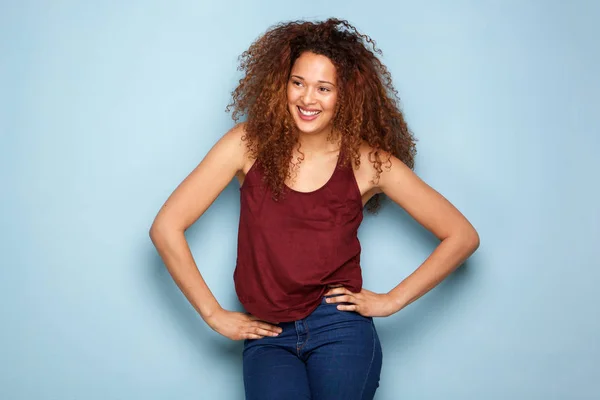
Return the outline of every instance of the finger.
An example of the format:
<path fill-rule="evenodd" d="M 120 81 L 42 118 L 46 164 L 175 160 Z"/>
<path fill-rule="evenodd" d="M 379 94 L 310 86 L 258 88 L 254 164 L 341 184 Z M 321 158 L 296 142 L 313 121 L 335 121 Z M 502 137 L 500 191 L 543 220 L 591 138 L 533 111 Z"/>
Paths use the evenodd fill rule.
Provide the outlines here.
<path fill-rule="evenodd" d="M 348 294 L 350 294 L 353 292 L 350 292 L 347 288 L 343 287 L 339 287 L 331 289 L 325 293 L 327 294 L 326 295 Z"/>
<path fill-rule="evenodd" d="M 252 326 L 256 328 L 260 328 L 262 329 L 271 331 L 276 333 L 280 333 L 282 332 L 282 328 L 263 322 L 255 322 Z"/>
<path fill-rule="evenodd" d="M 340 284 L 336 284 L 338 285 L 327 285 L 328 291 L 325 293 L 326 295 L 330 293 L 331 291 L 332 290 L 336 288 L 341 288 L 344 286 Z"/>
<path fill-rule="evenodd" d="M 260 339 L 264 337 L 256 334 L 248 333 L 242 336 L 244 337 L 242 338 L 247 339 Z"/>
<path fill-rule="evenodd" d="M 339 296 L 331 297 L 330 297 L 325 300 L 329 303 L 351 303 L 355 302 L 355 299 L 350 295 L 337 295 Z"/>
<path fill-rule="evenodd" d="M 256 327 L 249 332 L 249 333 L 256 334 L 256 335 L 275 337 L 273 336 L 278 336 L 279 333 L 269 330 Z"/>
<path fill-rule="evenodd" d="M 358 306 L 354 304 L 346 305 L 341 305 L 341 304 L 337 306 L 337 309 L 343 311 L 353 311 L 357 312 L 358 310 Z"/>

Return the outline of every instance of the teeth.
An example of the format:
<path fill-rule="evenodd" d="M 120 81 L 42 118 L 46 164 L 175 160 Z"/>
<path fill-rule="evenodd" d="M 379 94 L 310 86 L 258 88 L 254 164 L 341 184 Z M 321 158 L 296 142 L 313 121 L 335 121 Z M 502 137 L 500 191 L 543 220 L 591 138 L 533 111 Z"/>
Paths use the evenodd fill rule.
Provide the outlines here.
<path fill-rule="evenodd" d="M 309 116 L 313 116 L 321 112 L 319 111 L 306 111 L 299 107 L 300 112 L 304 115 Z"/>

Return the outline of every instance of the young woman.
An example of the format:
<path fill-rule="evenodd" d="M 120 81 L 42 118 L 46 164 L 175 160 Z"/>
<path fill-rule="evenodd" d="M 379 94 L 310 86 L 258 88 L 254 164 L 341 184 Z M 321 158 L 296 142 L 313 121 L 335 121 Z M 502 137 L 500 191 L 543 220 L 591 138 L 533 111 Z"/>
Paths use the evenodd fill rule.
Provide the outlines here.
<path fill-rule="evenodd" d="M 233 118 L 248 117 L 221 138 L 189 176 L 176 189 L 158 213 L 149 234 L 179 288 L 213 330 L 233 340 L 245 340 L 243 358 L 246 399 L 372 399 L 378 385 L 382 361 L 381 346 L 371 317 L 391 316 L 433 288 L 475 251 L 480 241 L 474 228 L 454 206 L 412 172 L 416 144 L 399 109 L 390 74 L 375 54 L 380 52 L 369 37 L 361 34 L 346 21 L 331 19 L 323 22 L 295 22 L 277 25 L 252 44 L 241 57 L 241 70 L 246 73 L 233 93 Z M 441 240 L 437 249 L 408 277 L 387 293 L 374 293 L 362 287 L 358 233 L 364 209 L 376 210 L 380 196 L 385 194 Z M 212 294 L 197 268 L 183 234 L 204 212 L 235 176 L 240 182 L 241 207 L 237 262 L 234 278 L 236 292 L 247 313 L 224 310 Z"/>

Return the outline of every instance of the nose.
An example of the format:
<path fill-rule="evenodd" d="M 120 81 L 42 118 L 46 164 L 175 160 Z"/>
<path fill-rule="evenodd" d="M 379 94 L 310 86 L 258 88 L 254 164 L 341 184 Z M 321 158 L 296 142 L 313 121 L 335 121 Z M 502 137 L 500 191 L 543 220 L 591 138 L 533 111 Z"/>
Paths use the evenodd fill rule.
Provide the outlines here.
<path fill-rule="evenodd" d="M 302 102 L 307 105 L 312 104 L 314 101 L 314 94 L 313 89 L 309 87 L 310 88 L 307 88 L 301 98 Z"/>

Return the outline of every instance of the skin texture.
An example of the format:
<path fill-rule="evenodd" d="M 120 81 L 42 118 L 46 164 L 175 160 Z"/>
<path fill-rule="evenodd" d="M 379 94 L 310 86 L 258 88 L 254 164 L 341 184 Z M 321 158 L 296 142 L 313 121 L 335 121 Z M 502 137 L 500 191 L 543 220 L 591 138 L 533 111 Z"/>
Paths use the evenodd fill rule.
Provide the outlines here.
<path fill-rule="evenodd" d="M 333 119 L 336 108 L 337 94 L 335 66 L 327 57 L 309 52 L 304 52 L 296 61 L 292 69 L 287 87 L 288 109 L 299 131 L 303 134 L 319 133 L 326 130 L 331 131 L 332 127 L 331 123 Z M 306 121 L 302 119 L 300 109 L 318 112 L 314 120 Z"/>
<path fill-rule="evenodd" d="M 479 247 L 479 237 L 472 225 L 450 202 L 419 178 L 406 163 L 391 152 L 374 146 L 365 139 L 360 141 L 357 149 L 354 174 L 365 205 L 375 195 L 384 193 L 441 241 L 429 257 L 409 276 L 388 292 L 380 294 L 364 289 L 359 293 L 353 293 L 342 287 L 330 289 L 325 295 L 339 295 L 328 299 L 333 303 L 351 303 L 337 306 L 341 310 L 357 312 L 365 316 L 383 317 L 394 314 L 429 291 L 467 259 Z M 277 335 L 280 331 L 276 321 L 258 321 L 251 315 L 225 310 L 220 306 L 203 279 L 196 265 L 184 236 L 185 231 L 202 215 L 235 176 L 241 183 L 259 153 L 260 140 L 248 140 L 250 121 L 235 126 L 218 141 L 199 164 L 174 191 L 158 213 L 150 231 L 150 236 L 172 277 L 190 302 L 213 330 L 233 340 Z M 287 114 L 293 121 L 295 138 L 288 157 L 284 184 L 294 190 L 306 192 L 314 191 L 324 185 L 333 173 L 340 151 L 347 139 L 345 131 L 336 125 L 340 102 L 340 72 L 333 59 L 306 50 L 296 58 L 283 85 L 285 92 L 284 106 Z M 313 121 L 303 121 L 298 114 L 298 107 L 321 112 Z M 374 154 L 389 161 L 382 169 L 382 162 L 373 162 Z"/>
<path fill-rule="evenodd" d="M 295 161 L 291 162 L 292 176 L 285 181 L 287 186 L 297 191 L 306 192 L 314 191 L 325 184 L 333 172 L 339 152 L 339 139 L 323 142 L 323 137 L 332 138 L 333 122 L 336 105 L 338 90 L 335 84 L 336 80 L 336 70 L 334 65 L 327 57 L 309 52 L 305 52 L 296 61 L 292 68 L 287 86 L 287 93 L 288 109 L 293 118 L 302 138 L 293 153 Z M 319 111 L 318 115 L 312 121 L 306 121 L 301 118 L 299 109 Z M 317 147 L 317 155 L 322 147 L 325 151 L 323 157 L 316 157 L 311 147 Z M 332 170 L 330 175 L 321 173 Z M 301 171 L 300 182 L 297 176 Z M 306 148 L 303 153 L 302 147 Z"/>

